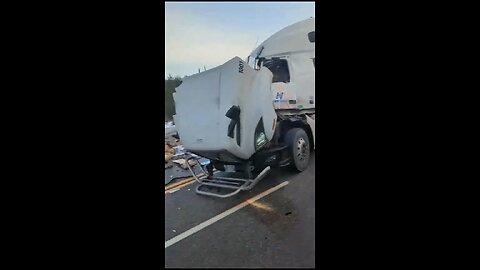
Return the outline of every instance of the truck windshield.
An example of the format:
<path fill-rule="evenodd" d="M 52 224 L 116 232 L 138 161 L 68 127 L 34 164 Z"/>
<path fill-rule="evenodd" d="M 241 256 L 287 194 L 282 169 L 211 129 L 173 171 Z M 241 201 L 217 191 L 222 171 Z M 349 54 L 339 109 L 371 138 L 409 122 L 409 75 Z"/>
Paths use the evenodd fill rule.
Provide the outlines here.
<path fill-rule="evenodd" d="M 264 60 L 263 65 L 264 66 L 268 68 L 273 74 L 273 76 L 272 83 L 281 82 L 287 83 L 290 82 L 290 77 L 287 60 L 283 59 L 267 59 L 269 60 Z"/>

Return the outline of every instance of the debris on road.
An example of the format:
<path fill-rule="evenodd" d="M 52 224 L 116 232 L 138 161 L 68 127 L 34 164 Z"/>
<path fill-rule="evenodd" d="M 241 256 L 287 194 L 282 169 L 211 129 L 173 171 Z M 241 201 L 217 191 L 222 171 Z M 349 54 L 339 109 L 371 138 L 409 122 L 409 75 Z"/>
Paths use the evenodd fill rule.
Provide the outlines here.
<path fill-rule="evenodd" d="M 166 141 L 165 146 L 165 160 L 166 164 L 174 155 L 175 151 Z"/>
<path fill-rule="evenodd" d="M 184 169 L 186 170 L 188 168 L 187 164 L 187 160 L 183 158 L 181 158 L 179 159 L 173 160 L 173 163 L 175 163 L 179 165 Z M 188 162 L 191 167 L 194 167 L 196 164 L 197 163 L 193 160 L 189 160 Z"/>
<path fill-rule="evenodd" d="M 210 160 L 205 158 L 201 158 L 200 160 L 199 158 L 199 163 L 203 166 L 205 166 L 209 164 L 210 164 Z"/>
<path fill-rule="evenodd" d="M 175 179 L 180 179 L 193 176 L 189 170 L 186 162 L 189 157 L 195 157 L 199 162 L 202 166 L 208 165 L 210 162 L 210 160 L 199 156 L 189 152 L 185 149 L 180 140 L 176 131 L 175 125 L 171 121 L 165 123 L 165 185 L 175 181 Z M 188 160 L 189 164 L 192 168 L 197 176 L 201 175 L 202 170 L 197 166 L 197 162 L 194 160 Z"/>
<path fill-rule="evenodd" d="M 184 148 L 183 145 L 180 145 L 173 147 L 175 152 L 174 156 L 175 155 L 184 155 L 186 153 Z"/>
<path fill-rule="evenodd" d="M 190 170 L 181 168 L 181 165 L 175 163 L 174 164 L 172 160 L 168 162 L 172 163 L 171 164 L 171 167 L 165 169 L 165 186 L 166 186 L 171 183 L 175 183 L 176 182 L 181 181 L 186 178 L 190 178 L 194 179 Z M 192 169 L 197 177 L 201 176 L 203 172 L 201 168 L 198 166 L 196 166 L 192 168 Z"/>
<path fill-rule="evenodd" d="M 187 161 L 184 159 L 177 159 L 172 161 L 175 163 L 181 165 L 182 165 Z"/>
<path fill-rule="evenodd" d="M 169 135 L 173 135 L 177 133 L 176 127 L 175 126 L 172 121 L 170 121 L 165 123 L 165 136 Z"/>
<path fill-rule="evenodd" d="M 169 161 L 172 161 L 177 164 L 180 165 L 185 169 L 187 169 L 186 165 L 182 166 L 182 165 L 186 162 L 185 161 L 184 157 L 189 153 L 185 151 L 184 147 L 181 144 L 180 140 L 172 136 L 167 136 L 166 132 L 165 139 L 165 162 L 166 164 L 165 169 L 172 167 L 174 165 Z M 191 165 L 192 166 L 196 163 L 194 162 L 189 164 Z"/>

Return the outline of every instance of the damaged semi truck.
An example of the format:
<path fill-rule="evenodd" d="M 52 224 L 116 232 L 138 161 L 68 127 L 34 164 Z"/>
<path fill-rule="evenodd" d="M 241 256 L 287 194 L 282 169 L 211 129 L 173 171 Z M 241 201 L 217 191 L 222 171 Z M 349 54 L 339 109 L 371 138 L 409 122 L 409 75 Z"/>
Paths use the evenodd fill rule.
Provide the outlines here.
<path fill-rule="evenodd" d="M 174 119 L 180 140 L 187 151 L 209 159 L 211 163 L 202 169 L 207 177 L 201 180 L 190 170 L 199 183 L 195 192 L 199 194 L 224 198 L 235 195 L 242 190 L 249 190 L 273 168 L 283 166 L 289 166 L 298 171 L 303 171 L 308 167 L 311 153 L 315 146 L 315 18 L 310 18 L 287 27 L 274 34 L 256 48 L 245 61 L 236 56 L 220 66 L 185 78 L 174 94 L 176 112 Z M 217 177 L 213 175 L 214 168 L 220 171 L 242 173 L 243 177 Z"/>

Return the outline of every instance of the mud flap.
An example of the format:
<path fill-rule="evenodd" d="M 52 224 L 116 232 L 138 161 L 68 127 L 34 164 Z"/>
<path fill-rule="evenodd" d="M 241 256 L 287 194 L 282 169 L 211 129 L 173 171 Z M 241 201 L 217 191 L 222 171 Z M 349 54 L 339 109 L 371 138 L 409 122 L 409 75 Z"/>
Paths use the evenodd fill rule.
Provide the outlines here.
<path fill-rule="evenodd" d="M 306 116 L 307 122 L 311 129 L 313 137 L 314 144 L 313 147 L 315 150 L 315 120 L 311 118 L 307 115 Z"/>

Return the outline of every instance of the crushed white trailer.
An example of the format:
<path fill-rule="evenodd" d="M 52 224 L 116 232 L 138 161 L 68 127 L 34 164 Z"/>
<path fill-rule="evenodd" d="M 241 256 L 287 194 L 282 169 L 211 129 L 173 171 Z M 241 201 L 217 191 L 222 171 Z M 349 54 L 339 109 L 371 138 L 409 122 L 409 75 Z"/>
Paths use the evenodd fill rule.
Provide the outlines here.
<path fill-rule="evenodd" d="M 174 94 L 176 113 L 174 119 L 179 136 L 186 150 L 211 160 L 206 172 L 208 176 L 205 180 L 196 179 L 202 184 L 197 187 L 197 193 L 220 197 L 232 196 L 242 190 L 250 189 L 265 176 L 271 167 L 290 166 L 299 171 L 305 170 L 309 164 L 310 154 L 315 144 L 315 18 L 310 18 L 287 27 L 271 36 L 250 54 L 246 62 L 238 57 L 234 57 L 221 66 L 185 78 Z M 213 168 L 223 171 L 245 172 L 246 178 L 236 178 L 214 177 L 212 173 Z M 231 193 L 223 194 L 202 190 L 202 186 L 232 189 Z M 261 172 L 255 177 L 255 172 Z"/>

